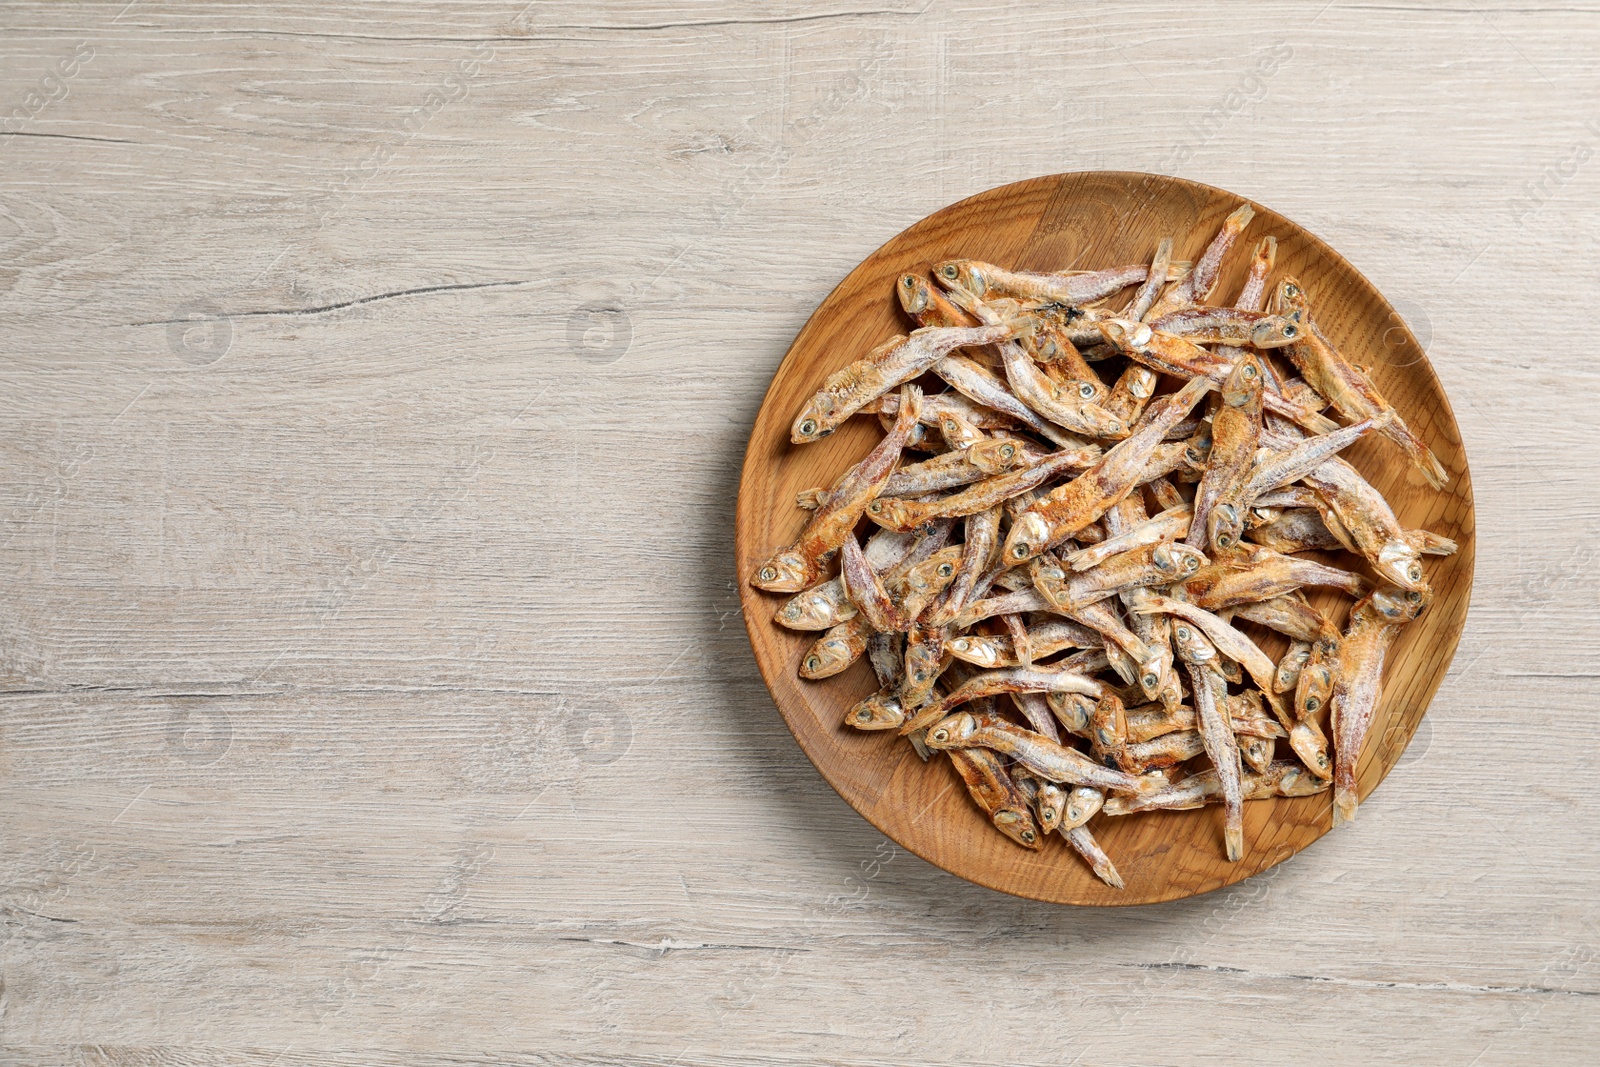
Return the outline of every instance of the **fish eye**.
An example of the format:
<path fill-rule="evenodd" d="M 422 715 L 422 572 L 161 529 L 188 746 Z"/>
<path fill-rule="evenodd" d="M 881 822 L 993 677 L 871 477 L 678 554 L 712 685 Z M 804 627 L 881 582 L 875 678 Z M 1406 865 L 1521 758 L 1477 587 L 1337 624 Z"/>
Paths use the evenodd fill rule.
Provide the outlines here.
<path fill-rule="evenodd" d="M 1298 332 L 1297 328 L 1292 323 L 1283 327 L 1281 333 L 1284 338 L 1292 338 L 1296 336 Z"/>
<path fill-rule="evenodd" d="M 1196 570 L 1199 566 L 1199 559 L 1194 556 L 1186 556 L 1183 564 L 1185 569 L 1191 571 Z"/>
<path fill-rule="evenodd" d="M 944 563 L 938 567 L 937 572 L 940 577 L 948 577 L 952 574 L 954 569 L 952 565 L 948 563 Z"/>
<path fill-rule="evenodd" d="M 1408 569 L 1407 573 L 1409 578 L 1414 581 L 1420 581 L 1422 577 L 1422 570 L 1419 564 L 1413 564 Z"/>
<path fill-rule="evenodd" d="M 875 501 L 869 505 L 868 510 L 876 513 L 881 512 L 882 506 L 881 502 Z"/>
<path fill-rule="evenodd" d="M 1013 549 L 1013 556 L 1018 559 L 1026 558 L 1029 546 L 1024 542 L 1018 542 Z"/>
<path fill-rule="evenodd" d="M 951 649 L 958 651 L 966 651 L 970 646 L 970 642 L 964 638 L 959 638 L 951 642 Z"/>
<path fill-rule="evenodd" d="M 1287 295 L 1292 297 L 1300 295 L 1300 290 L 1298 286 L 1292 283 L 1284 283 L 1283 292 Z"/>
<path fill-rule="evenodd" d="M 1186 627 L 1180 627 L 1176 629 L 1175 634 L 1180 640 L 1189 640 L 1191 636 L 1191 631 Z"/>
<path fill-rule="evenodd" d="M 941 274 L 945 277 L 952 279 L 956 278 L 958 274 L 958 268 L 952 264 L 948 264 L 941 268 Z"/>
<path fill-rule="evenodd" d="M 808 657 L 805 663 L 806 668 L 813 671 L 821 667 L 821 659 L 817 656 L 813 655 Z"/>
<path fill-rule="evenodd" d="M 916 281 L 915 276 L 907 275 L 902 280 L 905 287 L 909 289 L 914 289 L 916 286 Z"/>
<path fill-rule="evenodd" d="M 927 676 L 925 670 L 919 669 L 912 673 L 915 680 L 920 683 L 926 681 Z"/>
<path fill-rule="evenodd" d="M 949 740 L 949 731 L 941 728 L 932 732 L 931 739 L 938 743 L 943 743 Z"/>
<path fill-rule="evenodd" d="M 1035 840 L 1036 836 L 1035 832 L 1030 829 L 1024 829 L 1019 835 L 1024 841 L 1030 843 Z"/>
<path fill-rule="evenodd" d="M 801 423 L 800 428 L 802 435 L 808 436 L 814 434 L 817 429 L 817 422 L 813 419 L 806 419 Z"/>
<path fill-rule="evenodd" d="M 759 576 L 762 581 L 774 581 L 777 577 L 777 572 L 773 567 L 768 566 L 761 569 Z"/>
<path fill-rule="evenodd" d="M 1252 364 L 1246 363 L 1241 371 L 1242 376 L 1247 379 L 1252 379 L 1256 377 L 1257 373 L 1255 366 Z"/>
<path fill-rule="evenodd" d="M 1411 591 L 1406 594 L 1409 602 L 1414 603 L 1420 603 L 1422 599 L 1422 594 L 1417 591 Z"/>
<path fill-rule="evenodd" d="M 1005 445 L 1000 450 L 1001 457 L 1007 459 L 1012 458 L 1015 454 L 1015 447 L 1011 445 Z"/>
<path fill-rule="evenodd" d="M 1308 712 L 1314 712 L 1320 707 L 1321 703 L 1320 698 L 1313 696 L 1309 696 L 1305 702 L 1305 707 Z"/>
<path fill-rule="evenodd" d="M 1151 673 L 1145 675 L 1142 680 L 1142 683 L 1145 688 L 1154 688 L 1159 682 L 1159 678 L 1155 674 Z"/>
<path fill-rule="evenodd" d="M 1226 533 L 1219 533 L 1216 538 L 1217 544 L 1221 547 L 1226 548 L 1231 546 L 1233 540 L 1231 535 Z"/>
<path fill-rule="evenodd" d="M 1085 382 L 1080 385 L 1079 390 L 1079 395 L 1084 399 L 1092 399 L 1095 395 L 1095 390 L 1092 384 Z"/>
<path fill-rule="evenodd" d="M 857 711 L 856 716 L 857 721 L 863 722 L 867 722 L 871 720 L 872 714 L 870 710 L 866 708 L 862 708 Z"/>

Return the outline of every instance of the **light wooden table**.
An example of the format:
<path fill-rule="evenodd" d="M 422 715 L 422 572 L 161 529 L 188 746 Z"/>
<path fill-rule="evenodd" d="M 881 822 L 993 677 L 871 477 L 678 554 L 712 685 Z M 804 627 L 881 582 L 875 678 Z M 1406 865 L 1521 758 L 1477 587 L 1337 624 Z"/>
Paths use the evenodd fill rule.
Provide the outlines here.
<path fill-rule="evenodd" d="M 1597 421 L 1592 333 L 1600 240 L 1600 9 L 1581 3 L 1040 5 L 518 2 L 180 5 L 10 3 L 0 9 L 0 568 L 0 1039 L 2 1064 L 880 1064 L 1585 1063 L 1600 1035 L 1596 833 Z M 733 500 L 743 443 L 772 369 L 809 311 L 854 263 L 902 227 L 952 200 L 1024 176 L 1090 167 L 1171 171 L 1255 197 L 1325 236 L 1387 293 L 1431 351 L 1468 442 L 1482 524 L 1475 606 L 1455 665 L 1407 758 L 1348 828 L 1267 875 L 1205 898 L 1125 913 L 1028 904 L 963 883 L 890 846 L 826 787 L 790 740 L 752 665 L 730 570 Z"/>

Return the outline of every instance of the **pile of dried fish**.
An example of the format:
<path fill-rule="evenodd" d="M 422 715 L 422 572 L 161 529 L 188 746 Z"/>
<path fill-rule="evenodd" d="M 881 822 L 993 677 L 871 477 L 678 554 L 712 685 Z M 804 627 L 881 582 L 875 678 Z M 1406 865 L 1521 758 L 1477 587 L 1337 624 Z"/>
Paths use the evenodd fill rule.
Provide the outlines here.
<path fill-rule="evenodd" d="M 815 442 L 857 415 L 880 419 L 887 436 L 833 485 L 804 492 L 796 504 L 812 512 L 796 542 L 756 566 L 749 580 L 761 590 L 794 594 L 776 613 L 783 627 L 823 632 L 799 661 L 803 678 L 827 679 L 865 654 L 882 687 L 849 710 L 844 723 L 860 730 L 898 730 L 924 758 L 943 751 L 997 829 L 1031 850 L 1057 830 L 1109 885 L 1123 882 L 1087 826 L 1092 817 L 1220 804 L 1227 859 L 1243 857 L 1243 802 L 1333 790 L 1335 825 L 1355 815 L 1355 769 L 1379 696 L 1385 656 L 1396 633 L 1430 603 L 1421 556 L 1455 551 L 1448 538 L 1401 527 L 1386 499 L 1337 453 L 1371 432 L 1387 437 L 1436 489 L 1448 480 L 1444 468 L 1373 385 L 1318 329 L 1313 296 L 1289 276 L 1268 287 L 1278 246 L 1270 235 L 1257 244 L 1243 287 L 1230 305 L 1211 303 L 1225 256 L 1254 215 L 1247 205 L 1232 213 L 1193 266 L 1171 261 L 1172 239 L 1162 241 L 1151 262 L 1092 272 L 1028 274 L 966 259 L 937 264 L 930 280 L 909 273 L 897 281 L 896 296 L 917 329 L 887 341 L 827 379 L 794 419 L 792 441 Z M 1303 594 L 1307 588 L 1336 590 L 1356 600 L 1343 630 Z M 1258 644 L 1269 630 L 1287 637 L 1288 651 L 1275 661 Z M 1343 550 L 1370 574 L 1302 555 Z M 1107 301 L 1136 285 L 1119 311 Z"/>

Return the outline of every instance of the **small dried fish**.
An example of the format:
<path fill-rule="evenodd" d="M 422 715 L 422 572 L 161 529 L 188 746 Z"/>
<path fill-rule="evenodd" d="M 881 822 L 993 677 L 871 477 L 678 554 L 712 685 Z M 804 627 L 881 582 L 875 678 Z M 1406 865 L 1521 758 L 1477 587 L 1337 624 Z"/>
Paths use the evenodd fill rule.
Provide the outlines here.
<path fill-rule="evenodd" d="M 1332 722 L 1336 757 L 1334 773 L 1334 820 L 1336 825 L 1353 820 L 1359 801 L 1356 779 L 1357 763 L 1380 696 L 1382 672 L 1387 653 L 1400 629 L 1420 615 L 1431 601 L 1431 591 L 1388 588 L 1376 591 L 1355 606 L 1340 651 L 1340 677 L 1332 698 Z"/>
<path fill-rule="evenodd" d="M 1275 297 L 1275 309 L 1304 326 L 1299 337 L 1284 352 L 1310 385 L 1343 416 L 1351 420 L 1373 419 L 1382 421 L 1382 432 L 1398 444 L 1433 488 L 1441 489 L 1448 483 L 1448 474 L 1429 448 L 1410 428 L 1378 391 L 1367 376 L 1344 359 L 1316 326 L 1305 291 L 1296 278 L 1286 278 L 1279 284 Z"/>
<path fill-rule="evenodd" d="M 928 731 L 927 743 L 934 749 L 982 747 L 992 749 L 1012 759 L 1040 778 L 1053 782 L 1092 786 L 1103 790 L 1136 793 L 1150 792 L 1160 787 L 1151 780 L 1100 765 L 1078 751 L 1053 742 L 1038 734 L 1003 722 L 981 724 L 971 713 L 959 712 L 941 721 Z"/>
<path fill-rule="evenodd" d="M 802 530 L 795 543 L 757 566 L 750 580 L 755 587 L 774 592 L 797 592 L 813 584 L 821 577 L 826 558 L 840 547 L 869 503 L 876 497 L 892 472 L 916 419 L 921 400 L 920 389 L 909 384 L 902 392 L 902 406 L 893 429 L 869 455 L 844 474 L 831 490 L 828 502 L 815 512 Z"/>
<path fill-rule="evenodd" d="M 1082 450 L 1068 449 L 1052 453 L 1037 462 L 987 478 L 950 495 L 921 503 L 898 498 L 879 497 L 866 506 L 866 515 L 874 522 L 890 530 L 909 531 L 935 519 L 965 516 L 1000 506 L 1008 499 L 1069 471 L 1080 470 L 1094 462 L 1093 457 Z"/>
<path fill-rule="evenodd" d="M 1249 205 L 1241 205 L 1227 216 L 1218 232 L 1190 273 L 1167 290 L 1150 309 L 1145 318 L 1157 318 L 1172 311 L 1203 302 L 1208 298 L 1219 277 L 1222 260 L 1238 237 L 1254 217 L 1254 209 Z"/>
<path fill-rule="evenodd" d="M 1182 337 L 1196 344 L 1222 344 L 1267 349 L 1277 348 L 1293 343 L 1298 337 L 1301 328 L 1295 321 L 1281 316 L 1235 308 L 1191 307 L 1169 313 L 1148 323 L 1152 330 L 1172 336 Z"/>
<path fill-rule="evenodd" d="M 1043 659 L 1069 648 L 1078 648 L 1103 651 L 1104 638 L 1089 628 L 1065 619 L 1052 619 L 1029 629 L 1028 640 L 1036 659 Z M 947 648 L 955 657 L 980 667 L 992 668 L 1019 665 L 1012 637 L 1003 635 L 981 635 L 968 633 L 951 639 Z M 1099 663 L 1093 669 L 1101 669 L 1105 664 Z"/>
<path fill-rule="evenodd" d="M 1009 326 L 997 325 L 970 328 L 948 327 L 927 327 L 916 330 L 908 337 L 892 339 L 862 359 L 840 370 L 826 380 L 822 388 L 802 409 L 792 425 L 791 439 L 794 444 L 808 443 L 827 436 L 853 414 L 874 399 L 925 372 L 941 359 L 960 347 L 997 343 L 1010 337 L 1014 330 Z"/>
<path fill-rule="evenodd" d="M 974 800 L 1002 833 L 1024 847 L 1035 850 L 1043 848 L 1043 837 L 1035 821 L 1029 802 L 1007 773 L 1003 761 L 997 754 L 982 748 L 952 748 L 945 751 Z"/>
<path fill-rule="evenodd" d="M 1246 490 L 1260 439 L 1264 391 L 1264 370 L 1257 358 L 1247 353 L 1240 357 L 1222 387 L 1221 402 L 1212 419 L 1212 445 L 1204 474 L 1197 489 L 1187 544 L 1197 549 L 1207 546 L 1222 552 L 1235 546 L 1243 529 L 1247 505 Z"/>
<path fill-rule="evenodd" d="M 1223 677 L 1213 668 L 1217 658 L 1217 651 L 1196 629 L 1174 627 L 1174 645 L 1192 680 L 1192 691 L 1201 741 L 1218 777 L 1225 813 L 1224 835 L 1226 856 L 1232 863 L 1241 860 L 1244 852 L 1240 753 L 1226 708 L 1227 689 Z"/>
<path fill-rule="evenodd" d="M 1087 304 L 1144 281 L 1149 269 L 1141 263 L 1102 271 L 1074 274 L 1056 274 L 1008 271 L 991 264 L 975 260 L 953 260 L 937 264 L 935 274 L 943 285 L 960 289 L 981 300 L 990 294 L 1017 299 L 1054 302 L 1070 306 Z"/>

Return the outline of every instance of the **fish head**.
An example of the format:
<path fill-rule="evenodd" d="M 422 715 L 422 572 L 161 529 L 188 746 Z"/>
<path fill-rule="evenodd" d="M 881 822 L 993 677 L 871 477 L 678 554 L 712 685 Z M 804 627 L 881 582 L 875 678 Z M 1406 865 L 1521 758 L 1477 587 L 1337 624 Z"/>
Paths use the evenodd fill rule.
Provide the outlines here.
<path fill-rule="evenodd" d="M 1043 837 L 1039 833 L 1031 812 L 1026 810 L 1008 807 L 997 810 L 992 816 L 992 820 L 997 829 L 1022 846 L 1036 850 L 1043 847 Z"/>
<path fill-rule="evenodd" d="M 926 740 L 928 747 L 936 749 L 944 749 L 960 747 L 970 747 L 970 738 L 977 732 L 977 719 L 969 712 L 958 712 L 943 719 L 928 729 Z"/>
<path fill-rule="evenodd" d="M 1046 549 L 1050 535 L 1050 527 L 1044 518 L 1035 511 L 1026 511 L 1014 521 L 1003 548 L 1003 558 L 1011 560 L 1013 564 L 1020 563 L 1036 556 Z"/>
<path fill-rule="evenodd" d="M 1054 396 L 1059 404 L 1074 410 L 1081 419 L 1091 427 L 1095 436 L 1111 438 L 1123 438 L 1129 435 L 1130 429 L 1127 422 L 1097 402 L 1101 391 L 1095 384 L 1085 380 L 1069 380 L 1055 385 Z"/>
<path fill-rule="evenodd" d="M 965 452 L 966 460 L 985 473 L 994 474 L 1010 469 L 1023 459 L 1023 448 L 1017 441 L 1007 438 L 985 437 L 969 446 Z"/>
<path fill-rule="evenodd" d="M 1308 306 L 1308 301 L 1304 290 L 1296 277 L 1288 276 L 1280 281 L 1273 294 L 1272 309 L 1275 314 L 1282 317 L 1291 318 L 1298 312 L 1303 312 Z M 1303 326 L 1303 315 L 1300 322 Z"/>
<path fill-rule="evenodd" d="M 1166 683 L 1167 662 L 1165 653 L 1159 649 L 1152 649 L 1147 659 L 1138 664 L 1138 686 L 1148 700 L 1158 700 Z M 1117 700 L 1113 694 L 1107 693 L 1106 699 Z"/>
<path fill-rule="evenodd" d="M 1238 546 L 1244 523 L 1244 518 L 1237 507 L 1229 502 L 1215 505 L 1207 515 L 1207 523 L 1209 542 L 1220 549 L 1229 550 Z"/>
<path fill-rule="evenodd" d="M 858 649 L 847 640 L 840 637 L 826 635 L 815 643 L 802 661 L 799 673 L 804 678 L 814 680 L 832 676 L 851 664 L 857 658 Z"/>
<path fill-rule="evenodd" d="M 1223 403 L 1231 407 L 1243 407 L 1253 402 L 1263 389 L 1264 374 L 1259 360 L 1253 355 L 1247 354 L 1237 359 L 1224 384 L 1221 393 Z"/>
<path fill-rule="evenodd" d="M 867 517 L 886 529 L 897 532 L 908 532 L 916 527 L 917 523 L 911 514 L 909 502 L 896 498 L 880 497 L 867 504 L 866 513 Z"/>
<path fill-rule="evenodd" d="M 950 652 L 957 658 L 984 668 L 994 668 L 1000 666 L 1006 659 L 995 640 L 987 637 L 969 635 L 952 639 L 948 645 Z"/>
<path fill-rule="evenodd" d="M 1288 688 L 1292 681 L 1297 679 L 1311 655 L 1311 650 L 1309 646 L 1295 648 L 1280 661 L 1275 677 L 1275 683 L 1281 691 Z"/>
<path fill-rule="evenodd" d="M 985 439 L 983 433 L 967 419 L 953 411 L 940 415 L 939 427 L 947 445 L 954 450 L 965 450 Z"/>
<path fill-rule="evenodd" d="M 1217 655 L 1216 650 L 1196 626 L 1186 619 L 1179 618 L 1174 621 L 1172 629 L 1172 637 L 1174 649 L 1185 662 L 1198 665 L 1215 663 Z"/>
<path fill-rule="evenodd" d="M 1375 591 L 1370 598 L 1371 606 L 1390 623 L 1400 623 L 1412 621 L 1420 615 L 1431 602 L 1432 592 L 1426 585 L 1419 589 L 1386 588 Z"/>
<path fill-rule="evenodd" d="M 944 657 L 943 642 L 938 640 L 913 640 L 908 643 L 905 657 L 906 675 L 902 696 L 905 703 L 918 703 L 910 697 L 925 695 L 931 690 L 941 671 L 941 662 Z"/>
<path fill-rule="evenodd" d="M 1276 786 L 1276 791 L 1280 796 L 1291 797 L 1315 795 L 1329 788 L 1330 782 L 1298 766 L 1291 766 L 1284 771 Z"/>
<path fill-rule="evenodd" d="M 1066 572 L 1052 557 L 1037 558 L 1029 565 L 1029 574 L 1036 588 L 1041 584 L 1055 586 L 1066 581 Z"/>
<path fill-rule="evenodd" d="M 1107 341 L 1120 352 L 1137 351 L 1148 345 L 1153 337 L 1153 330 L 1146 324 L 1125 319 L 1114 318 L 1099 323 L 1098 328 Z"/>
<path fill-rule="evenodd" d="M 1373 562 L 1374 569 L 1383 577 L 1403 589 L 1419 591 L 1426 588 L 1419 551 L 1406 541 L 1396 540 L 1385 543 L 1380 549 L 1377 558 Z"/>
<path fill-rule="evenodd" d="M 926 597 L 938 593 L 954 579 L 961 552 L 960 546 L 950 546 L 906 571 L 904 582 L 908 592 L 917 596 Z"/>
<path fill-rule="evenodd" d="M 845 718 L 845 724 L 861 730 L 880 730 L 897 729 L 904 723 L 906 716 L 898 697 L 894 693 L 878 692 L 859 702 L 848 711 Z"/>
<path fill-rule="evenodd" d="M 1281 347 L 1295 343 L 1302 338 L 1302 325 L 1294 319 L 1279 315 L 1261 321 L 1251 330 L 1250 346 L 1260 349 L 1269 349 Z"/>
<path fill-rule="evenodd" d="M 1055 783 L 1041 781 L 1036 800 L 1040 825 L 1046 834 L 1053 831 L 1060 825 L 1068 798 L 1067 791 Z"/>
<path fill-rule="evenodd" d="M 902 275 L 896 288 L 897 296 L 904 311 L 914 318 L 926 310 L 932 303 L 932 286 L 926 279 L 914 274 L 909 273 Z"/>
<path fill-rule="evenodd" d="M 1066 358 L 1066 351 L 1062 343 L 1070 344 L 1070 341 L 1059 338 L 1054 326 L 1047 326 L 1041 330 L 1037 330 L 1031 339 L 1033 358 L 1040 362 L 1054 363 Z"/>
<path fill-rule="evenodd" d="M 750 578 L 751 584 L 758 588 L 773 592 L 801 592 L 814 581 L 816 568 L 811 565 L 805 557 L 791 549 L 779 553 L 757 567 Z"/>
<path fill-rule="evenodd" d="M 1090 721 L 1096 705 L 1095 701 L 1084 694 L 1068 692 L 1047 693 L 1047 702 L 1052 711 L 1070 732 L 1081 735 L 1088 730 Z"/>
<path fill-rule="evenodd" d="M 1326 738 L 1314 718 L 1308 718 L 1301 721 L 1289 731 L 1289 743 L 1291 748 L 1314 774 L 1320 772 L 1321 775 L 1331 776 L 1331 764 L 1327 749 Z"/>
<path fill-rule="evenodd" d="M 935 274 L 941 284 L 947 289 L 960 290 L 972 297 L 980 299 L 986 294 L 987 286 L 983 269 L 986 265 L 974 260 L 946 260 L 936 265 Z"/>
<path fill-rule="evenodd" d="M 1295 700 L 1296 714 L 1300 716 L 1313 715 L 1322 709 L 1331 695 L 1334 685 L 1334 675 L 1328 661 L 1321 660 L 1314 655 L 1302 670 L 1296 687 Z"/>
<path fill-rule="evenodd" d="M 1151 559 L 1154 566 L 1171 580 L 1180 580 L 1190 577 L 1209 561 L 1198 549 L 1180 542 L 1163 542 L 1155 545 L 1151 552 Z"/>
<path fill-rule="evenodd" d="M 1080 826 L 1084 823 L 1103 807 L 1106 801 L 1101 790 L 1080 786 L 1074 788 L 1069 792 L 1062 820 L 1064 826 L 1075 827 Z"/>
<path fill-rule="evenodd" d="M 844 621 L 841 600 L 825 591 L 823 587 L 804 591 L 794 596 L 781 607 L 775 618 L 781 624 L 794 629 L 821 630 Z"/>
<path fill-rule="evenodd" d="M 834 428 L 829 418 L 838 408 L 833 398 L 826 393 L 818 393 L 807 402 L 794 421 L 791 428 L 791 443 L 802 444 L 818 440 L 832 433 Z"/>

